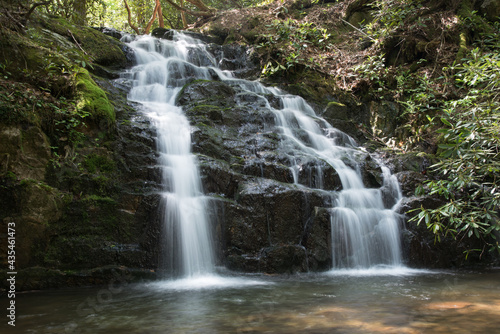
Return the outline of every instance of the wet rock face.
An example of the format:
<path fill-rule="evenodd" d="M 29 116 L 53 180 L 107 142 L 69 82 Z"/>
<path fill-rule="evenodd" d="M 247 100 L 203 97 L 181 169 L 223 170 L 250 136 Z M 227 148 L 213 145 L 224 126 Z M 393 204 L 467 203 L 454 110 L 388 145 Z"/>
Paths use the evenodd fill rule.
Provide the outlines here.
<path fill-rule="evenodd" d="M 93 28 L 101 32 L 106 35 L 114 38 L 120 40 L 125 35 L 124 33 L 113 28 L 103 27 L 95 27 Z"/>
<path fill-rule="evenodd" d="M 184 34 L 201 41 L 207 44 L 207 49 L 217 61 L 217 65 L 220 69 L 233 71 L 233 74 L 237 77 L 248 77 L 257 75 L 260 71 L 258 55 L 248 48 L 237 44 L 226 44 L 222 45 L 224 41 L 220 37 L 205 35 L 198 33 L 187 31 L 183 31 Z M 152 36 L 162 39 L 172 40 L 174 37 L 174 31 L 169 29 L 161 28 L 156 28 L 151 32 Z M 210 62 L 203 65 L 211 66 Z"/>
<path fill-rule="evenodd" d="M 335 102 L 329 102 L 321 112 L 321 116 L 323 117 L 333 126 L 341 130 L 362 142 L 366 141 L 365 135 L 362 131 L 363 127 L 377 137 L 395 137 L 398 124 L 397 119 L 399 112 L 399 107 L 396 103 L 387 101 L 372 101 L 368 103 L 360 103 L 354 100 L 346 99 L 345 103 Z"/>
<path fill-rule="evenodd" d="M 328 207 L 333 201 L 331 194 L 322 190 L 340 190 L 342 186 L 339 177 L 334 169 L 323 161 L 312 159 L 292 147 L 285 146 L 280 129 L 276 127 L 275 115 L 269 105 L 281 107 L 275 97 L 260 97 L 242 92 L 237 85 L 231 86 L 227 82 L 211 81 L 196 81 L 186 86 L 177 98 L 178 104 L 182 106 L 193 127 L 192 138 L 193 153 L 197 154 L 205 193 L 220 199 L 213 206 L 217 208 L 216 230 L 218 234 L 218 244 L 222 249 L 219 255 L 222 264 L 233 270 L 255 272 L 281 273 L 314 270 L 328 270 L 331 265 L 330 221 Z M 367 182 L 374 187 L 380 186 L 381 170 L 367 154 L 363 169 Z M 290 167 L 292 161 L 301 167 L 294 174 Z"/>
<path fill-rule="evenodd" d="M 25 236 L 19 248 L 19 264 L 30 272 L 34 266 L 58 268 L 56 273 L 45 271 L 37 275 L 41 281 L 26 284 L 26 288 L 66 286 L 68 277 L 58 269 L 92 271 L 86 279 L 79 279 L 78 284 L 99 283 L 99 270 L 92 269 L 108 265 L 150 269 L 157 268 L 161 242 L 161 223 L 159 215 L 160 192 L 163 188 L 160 171 L 157 167 L 156 136 L 153 126 L 137 105 L 129 106 L 124 100 L 125 91 L 106 80 L 95 78 L 96 82 L 107 91 L 115 107 L 116 123 L 112 128 L 99 124 L 89 124 L 86 135 L 93 140 L 97 137 L 102 145 L 81 148 L 73 166 L 50 167 L 51 154 L 48 136 L 37 126 L 13 127 L 0 124 L 0 203 L 0 227 L 13 220 L 18 226 L 18 232 Z M 328 270 L 332 264 L 329 208 L 333 205 L 334 195 L 318 189 L 341 190 L 341 183 L 335 170 L 323 161 L 312 159 L 303 153 L 285 145 L 272 108 L 282 108 L 280 99 L 272 95 L 262 97 L 244 92 L 236 85 L 218 81 L 214 72 L 213 81 L 191 81 L 177 97 L 177 104 L 182 106 L 192 125 L 192 149 L 198 158 L 205 193 L 211 196 L 219 262 L 230 269 L 252 272 L 285 273 Z M 323 112 L 323 116 L 333 125 L 358 138 L 362 136 L 356 124 L 363 123 L 375 131 L 393 131 L 392 116 L 396 110 L 394 105 L 347 105 L 331 102 Z M 250 51 L 238 45 L 218 45 L 216 40 L 206 40 L 212 44 L 207 46 L 222 69 L 236 71 L 236 76 L 247 77 L 252 75 L 257 67 Z M 431 246 L 433 240 L 420 228 L 408 231 L 406 247 L 411 264 L 428 266 L 441 250 Z M 380 187 L 382 183 L 381 168 L 368 154 L 360 154 L 363 181 L 367 187 Z M 393 169 L 402 183 L 404 193 L 410 197 L 422 174 L 393 162 Z M 120 56 L 113 69 L 126 67 L 133 59 L 133 52 L 115 40 L 113 49 Z M 104 66 L 113 62 L 113 56 L 102 58 L 99 63 Z M 158 31 L 162 38 L 171 38 L 172 31 Z M 102 76 L 112 78 L 114 71 L 104 68 Z M 406 211 L 417 206 L 418 202 L 412 202 L 403 207 Z M 289 167 L 292 161 L 300 166 L 293 172 Z M 379 118 L 373 116 L 386 109 L 386 116 Z M 114 39 L 119 37 L 115 31 L 107 31 Z M 9 171 L 16 176 L 12 179 L 8 177 Z"/>
<path fill-rule="evenodd" d="M 2 150 L 8 159 L 5 165 L 7 172 L 1 174 L 0 183 L 2 190 L 0 198 L 3 204 L 0 213 L 0 225 L 6 227 L 8 223 L 15 223 L 17 237 L 24 241 L 16 246 L 17 268 L 22 270 L 34 267 L 58 269 L 85 270 L 111 265 L 152 269 L 157 267 L 160 232 L 160 222 L 158 216 L 159 197 L 157 193 L 162 188 L 160 171 L 155 168 L 157 157 L 155 147 L 155 134 L 148 118 L 140 113 L 125 109 L 116 100 L 117 126 L 103 147 L 80 147 L 72 165 L 61 162 L 60 168 L 48 162 L 52 156 L 42 130 L 37 127 L 30 127 L 20 135 L 17 127 L 2 128 Z M 95 125 L 89 124 L 89 131 L 98 131 Z M 35 286 L 43 286 L 48 282 L 39 281 Z M 5 259 L 2 252 L 0 259 L 3 263 Z M 61 285 L 70 284 L 61 279 Z M 27 279 L 27 287 L 31 284 Z"/>
<path fill-rule="evenodd" d="M 183 31 L 183 33 L 191 37 L 202 41 L 205 43 L 209 44 L 213 43 L 218 44 L 222 44 L 222 40 L 219 38 L 211 36 L 205 35 L 199 33 L 187 31 Z M 156 28 L 152 30 L 151 35 L 154 37 L 162 39 L 171 40 L 174 38 L 174 30 L 170 29 L 162 28 Z"/>

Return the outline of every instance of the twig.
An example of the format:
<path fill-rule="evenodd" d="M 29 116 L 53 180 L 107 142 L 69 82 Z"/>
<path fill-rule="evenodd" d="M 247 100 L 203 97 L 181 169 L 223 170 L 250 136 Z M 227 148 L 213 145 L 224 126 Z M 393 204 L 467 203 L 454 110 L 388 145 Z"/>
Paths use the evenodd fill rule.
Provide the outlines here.
<path fill-rule="evenodd" d="M 9 12 L 9 11 L 6 10 L 5 12 L 8 17 L 16 24 L 21 28 L 23 29 L 25 28 L 23 24 L 13 17 Z"/>
<path fill-rule="evenodd" d="M 89 55 L 87 53 L 80 45 L 70 30 L 68 28 L 68 31 L 76 44 L 85 55 Z"/>
<path fill-rule="evenodd" d="M 30 16 L 35 9 L 39 6 L 46 5 L 50 4 L 50 1 L 46 1 L 42 2 L 34 3 L 26 14 L 24 20 L 25 24 L 27 22 Z"/>
<path fill-rule="evenodd" d="M 366 33 L 363 31 L 357 28 L 353 25 L 347 21 L 343 19 L 340 20 L 342 21 L 350 26 L 367 37 L 371 40 L 375 42 L 376 40 L 374 39 Z"/>
<path fill-rule="evenodd" d="M 95 61 L 95 59 L 91 56 L 83 49 L 74 36 L 70 30 L 68 28 L 68 31 L 76 44 L 83 53 L 87 56 L 88 56 L 91 61 Z M 89 64 L 89 65 L 92 69 L 92 65 Z"/>

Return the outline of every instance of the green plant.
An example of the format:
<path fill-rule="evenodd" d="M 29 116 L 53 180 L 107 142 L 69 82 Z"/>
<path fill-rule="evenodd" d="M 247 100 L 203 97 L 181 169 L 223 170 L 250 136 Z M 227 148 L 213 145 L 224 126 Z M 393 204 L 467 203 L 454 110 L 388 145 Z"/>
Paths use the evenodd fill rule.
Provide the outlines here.
<path fill-rule="evenodd" d="M 434 232 L 438 240 L 441 235 L 450 234 L 456 238 L 460 236 L 477 237 L 491 250 L 500 250 L 496 234 L 500 231 L 500 220 L 499 216 L 500 204 L 500 102 L 498 98 L 500 91 L 500 57 L 497 52 L 482 52 L 476 48 L 463 63 L 452 67 L 456 86 L 462 93 L 461 97 L 444 103 L 441 120 L 443 126 L 438 132 L 442 137 L 439 147 L 438 156 L 442 159 L 431 167 L 441 178 L 426 182 L 425 186 L 418 189 L 421 194 L 426 187 L 431 195 L 439 195 L 446 203 L 435 209 L 421 208 L 419 214 L 412 219 L 418 223 L 425 222 L 426 226 Z"/>
<path fill-rule="evenodd" d="M 8 79 L 12 74 L 11 73 L 8 69 L 9 69 L 11 61 L 5 60 L 4 63 L 0 63 L 0 71 L 2 74 L 4 79 Z"/>
<path fill-rule="evenodd" d="M 368 56 L 366 60 L 360 65 L 354 67 L 354 71 L 360 75 L 363 78 L 370 80 L 373 84 L 377 84 L 379 86 L 379 91 L 382 91 L 385 85 L 384 81 L 386 80 L 387 70 L 385 66 L 385 55 L 381 54 L 380 55 Z"/>
<path fill-rule="evenodd" d="M 311 22 L 300 22 L 292 19 L 288 19 L 283 21 L 275 20 L 267 27 L 272 33 L 263 36 L 266 41 L 259 44 L 257 48 L 268 49 L 268 54 L 272 55 L 263 68 L 262 75 L 267 76 L 271 76 L 276 74 L 293 72 L 301 64 L 305 64 L 307 68 L 312 62 L 306 63 L 307 50 L 312 47 L 322 50 L 326 50 L 332 47 L 329 42 L 331 36 L 326 29 L 317 26 Z"/>
<path fill-rule="evenodd" d="M 372 2 L 371 6 L 374 8 L 374 19 L 363 28 L 371 39 L 381 43 L 383 42 L 384 38 L 391 34 L 410 20 L 415 19 L 417 20 L 417 24 L 425 26 L 425 23 L 419 19 L 417 13 L 423 6 L 421 0 L 377 0 Z"/>

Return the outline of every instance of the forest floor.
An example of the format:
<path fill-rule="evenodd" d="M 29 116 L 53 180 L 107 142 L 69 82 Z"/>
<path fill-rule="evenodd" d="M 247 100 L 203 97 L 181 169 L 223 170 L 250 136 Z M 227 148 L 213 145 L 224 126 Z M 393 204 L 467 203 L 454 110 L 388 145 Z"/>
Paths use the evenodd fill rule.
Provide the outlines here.
<path fill-rule="evenodd" d="M 460 28 L 457 15 L 458 6 L 441 1 L 428 1 L 429 5 L 420 5 L 405 9 L 398 13 L 391 13 L 389 7 L 385 8 L 375 7 L 376 1 L 347 0 L 338 2 L 324 3 L 297 0 L 297 1 L 276 1 L 264 6 L 224 11 L 209 19 L 202 20 L 192 25 L 191 29 L 212 34 L 223 34 L 233 41 L 252 45 L 258 49 L 263 58 L 263 67 L 268 62 L 276 66 L 281 65 L 285 67 L 285 71 L 292 72 L 303 66 L 328 76 L 335 81 L 338 88 L 349 91 L 356 91 L 358 85 L 367 85 L 364 79 L 359 72 L 365 70 L 362 65 L 382 57 L 386 72 L 396 72 L 394 66 L 398 66 L 398 71 L 409 70 L 430 77 L 438 77 L 442 75 L 441 69 L 452 64 L 455 60 L 460 47 Z M 381 68 L 371 68 L 371 72 L 382 72 Z"/>

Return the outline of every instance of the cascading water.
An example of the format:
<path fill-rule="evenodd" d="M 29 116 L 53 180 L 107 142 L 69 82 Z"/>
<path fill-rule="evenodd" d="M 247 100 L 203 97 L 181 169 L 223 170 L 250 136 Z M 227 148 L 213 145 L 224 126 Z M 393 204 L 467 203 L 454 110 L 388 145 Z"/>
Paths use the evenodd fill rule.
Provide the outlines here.
<path fill-rule="evenodd" d="M 322 161 L 334 168 L 340 178 L 342 189 L 338 191 L 330 191 L 331 200 L 334 204 L 331 210 L 332 248 L 333 268 L 367 268 L 377 265 L 397 266 L 401 263 L 398 216 L 395 209 L 401 197 L 397 182 L 383 166 L 384 185 L 380 188 L 366 188 L 363 183 L 357 157 L 363 152 L 351 137 L 333 127 L 316 115 L 313 109 L 300 97 L 287 94 L 279 89 L 266 87 L 258 82 L 234 78 L 230 71 L 222 71 L 218 68 L 216 59 L 206 51 L 204 44 L 176 31 L 172 41 L 160 40 L 146 36 L 130 43 L 136 52 L 138 64 L 124 76 L 133 80 L 133 87 L 129 95 L 129 99 L 144 103 L 156 125 L 158 133 L 158 149 L 161 155 L 159 163 L 163 169 L 163 179 L 165 186 L 162 205 L 164 214 L 169 269 L 185 276 L 190 276 L 213 272 L 214 259 L 210 229 L 210 218 L 206 211 L 207 198 L 203 195 L 195 157 L 191 152 L 191 128 L 181 108 L 175 106 L 175 98 L 185 84 L 195 79 L 221 80 L 232 86 L 242 94 L 253 95 L 275 114 L 275 122 L 281 134 L 283 150 L 300 151 L 302 156 Z M 299 172 L 303 167 L 300 160 L 289 154 L 289 167 L 293 174 L 295 183 L 299 185 Z M 315 183 L 307 186 L 321 189 L 325 172 L 319 165 L 314 169 Z M 281 99 L 281 107 L 273 108 L 266 99 L 270 94 Z"/>
<path fill-rule="evenodd" d="M 203 49 L 194 40 L 182 35 L 177 35 L 176 41 L 160 40 L 147 36 L 131 42 L 130 46 L 135 50 L 138 65 L 124 75 L 133 80 L 133 86 L 129 94 L 129 99 L 143 104 L 156 127 L 158 135 L 157 144 L 160 157 L 158 162 L 162 170 L 164 189 L 161 206 L 164 221 L 165 249 L 164 267 L 172 274 L 190 277 L 211 273 L 214 269 L 214 259 L 209 216 L 206 209 L 207 198 L 203 195 L 195 156 L 191 152 L 191 131 L 189 123 L 181 108 L 175 106 L 175 98 L 183 86 L 194 78 L 210 79 L 211 75 L 208 68 L 202 68 L 195 65 L 201 65 L 197 59 L 201 55 L 205 61 L 209 61 L 208 53 L 194 51 Z"/>
<path fill-rule="evenodd" d="M 312 108 L 301 99 L 295 96 L 282 96 L 284 108 L 275 112 L 282 128 L 288 140 L 308 154 L 324 160 L 336 170 L 343 186 L 341 191 L 333 194 L 335 204 L 331 211 L 331 231 L 333 268 L 367 268 L 378 265 L 384 265 L 397 266 L 401 265 L 399 218 L 395 210 L 401 196 L 398 183 L 387 168 L 383 167 L 384 185 L 379 189 L 366 189 L 363 183 L 359 166 L 356 160 L 356 156 L 360 151 L 351 137 L 332 127 L 325 121 L 317 117 Z M 384 204 L 384 195 L 393 203 L 392 207 L 386 208 Z M 321 168 L 317 167 L 317 179 L 321 180 L 322 172 Z M 302 141 L 294 134 L 301 130 Z M 296 171 L 298 166 L 293 166 Z"/>

